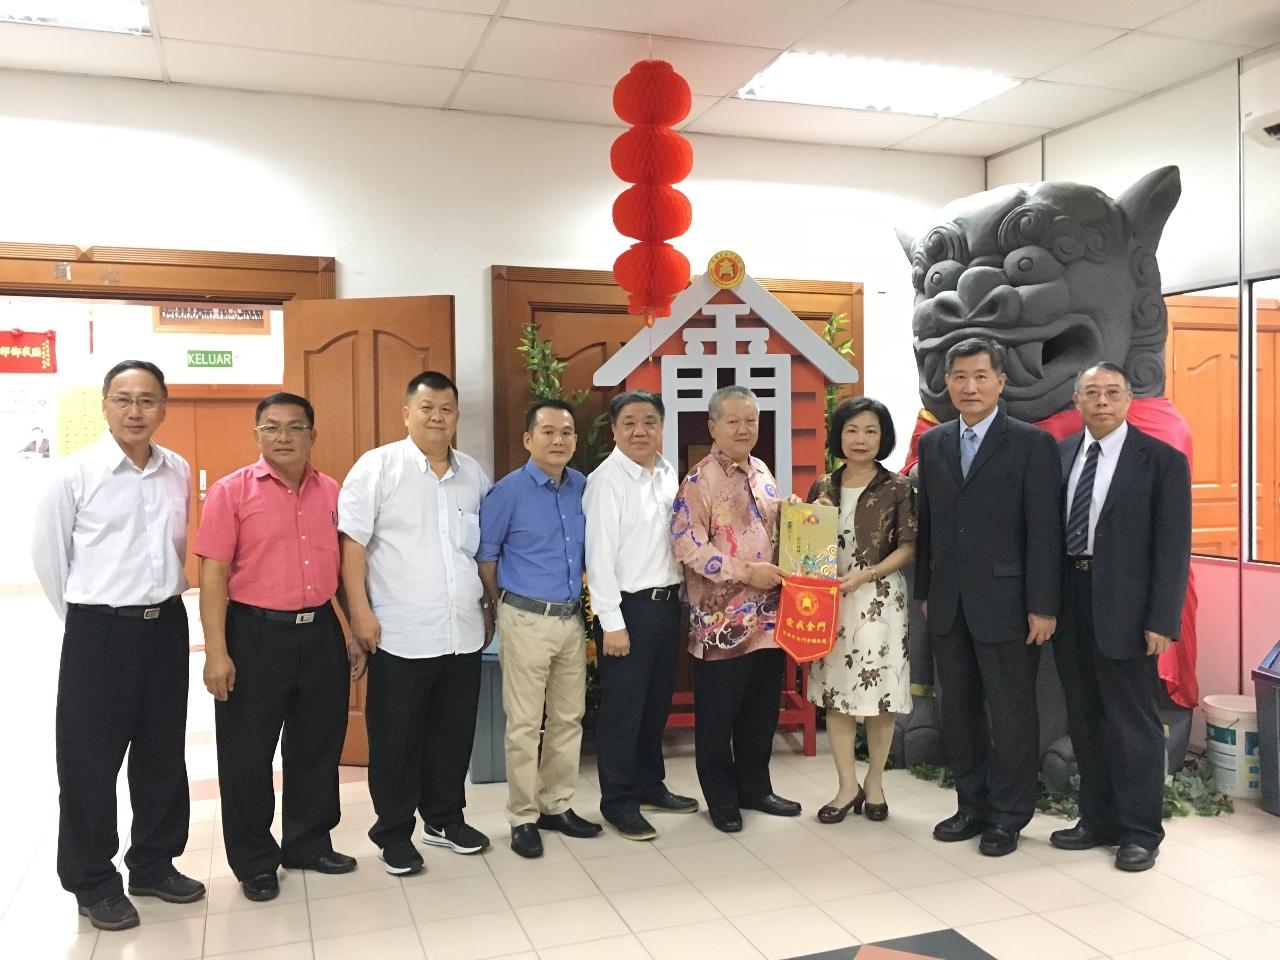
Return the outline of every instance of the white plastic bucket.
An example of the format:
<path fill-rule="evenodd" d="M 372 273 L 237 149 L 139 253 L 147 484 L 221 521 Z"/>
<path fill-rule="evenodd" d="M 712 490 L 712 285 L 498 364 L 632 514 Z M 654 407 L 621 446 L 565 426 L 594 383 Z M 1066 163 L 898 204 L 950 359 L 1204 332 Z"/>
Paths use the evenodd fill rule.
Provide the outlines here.
<path fill-rule="evenodd" d="M 1201 705 L 1206 721 L 1206 744 L 1216 789 L 1220 792 L 1231 796 L 1258 800 L 1260 795 L 1259 750 L 1257 727 L 1256 704 L 1254 698 L 1237 695 L 1212 695 L 1203 697 Z"/>

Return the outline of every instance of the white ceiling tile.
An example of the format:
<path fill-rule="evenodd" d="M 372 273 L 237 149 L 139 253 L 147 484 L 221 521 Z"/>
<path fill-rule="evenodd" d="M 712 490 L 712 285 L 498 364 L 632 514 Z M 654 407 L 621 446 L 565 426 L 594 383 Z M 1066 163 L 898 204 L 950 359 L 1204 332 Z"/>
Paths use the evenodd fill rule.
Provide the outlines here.
<path fill-rule="evenodd" d="M 231 47 L 174 40 L 164 40 L 164 52 L 171 79 L 176 82 L 249 90 L 304 94 L 432 107 L 442 107 L 462 73 L 456 70 L 399 64 L 378 63 L 305 54 Z"/>
<path fill-rule="evenodd" d="M 287 0 L 155 0 L 160 35 L 164 38 L 393 63 L 460 68 L 466 65 L 490 20 L 485 16 L 352 0 L 322 0 L 306 15 Z"/>
<path fill-rule="evenodd" d="M 1030 80 L 957 116 L 962 119 L 1005 124 L 1061 127 L 1103 112 L 1135 98 L 1136 92 Z"/>
<path fill-rule="evenodd" d="M 495 25 L 473 67 L 482 72 L 612 86 L 638 61 L 650 57 L 649 39 L 633 34 L 502 19 Z M 694 93 L 719 96 L 734 92 L 776 56 L 775 50 L 654 37 L 651 56 L 668 61 L 687 80 Z"/>
<path fill-rule="evenodd" d="M 1154 33 L 1261 48 L 1280 41 L 1280 4 L 1275 0 L 1198 0 L 1189 6 L 1147 25 L 1143 31 Z"/>
<path fill-rule="evenodd" d="M 1019 126 L 950 119 L 941 121 L 925 130 L 893 144 L 892 149 L 986 157 L 1033 139 L 1048 132 L 1048 128 L 1035 126 Z"/>
<path fill-rule="evenodd" d="M 500 5 L 501 0 L 355 0 L 355 2 L 394 6 L 416 7 L 417 8 L 492 15 Z"/>
<path fill-rule="evenodd" d="M 691 122 L 686 129 L 692 133 L 705 133 L 776 140 L 881 148 L 937 123 L 936 119 L 883 112 L 854 110 L 764 101 L 748 101 L 728 97 Z"/>
<path fill-rule="evenodd" d="M 642 2 L 602 2 L 598 0 L 512 0 L 502 13 L 505 17 L 657 35 L 784 49 L 843 5 L 848 0 L 737 0 L 729 6 L 718 3 L 686 0 L 646 0 Z"/>
<path fill-rule="evenodd" d="M 1145 92 L 1158 90 L 1177 82 L 1197 75 L 1249 52 L 1249 48 L 1134 32 L 1126 35 L 1061 67 L 1044 74 L 1041 79 L 1049 81 Z"/>
<path fill-rule="evenodd" d="M 0 23 L 0 67 L 156 80 L 163 79 L 153 38 L 133 35 L 27 24 Z"/>
<path fill-rule="evenodd" d="M 455 109 L 484 113 L 589 123 L 620 127 L 626 126 L 614 113 L 612 107 L 612 87 L 504 76 L 472 71 L 466 77 L 450 106 Z M 715 97 L 695 96 L 690 117 L 695 117 L 716 102 Z"/>
<path fill-rule="evenodd" d="M 1095 0 L 939 0 L 947 4 L 1070 21 L 1134 29 L 1186 5 L 1187 0 Z"/>
<path fill-rule="evenodd" d="M 856 0 L 796 44 L 794 48 L 808 52 L 837 53 L 985 69 L 1013 77 L 1031 78 L 1070 60 L 1121 34 L 1116 28 L 1062 22 L 947 5 L 925 0 Z"/>

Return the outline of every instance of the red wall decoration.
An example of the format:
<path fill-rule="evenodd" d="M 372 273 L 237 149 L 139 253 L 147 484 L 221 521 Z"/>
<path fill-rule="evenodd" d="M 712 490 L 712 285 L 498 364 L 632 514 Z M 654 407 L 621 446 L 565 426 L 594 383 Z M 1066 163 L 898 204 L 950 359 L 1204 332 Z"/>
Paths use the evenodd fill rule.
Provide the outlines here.
<path fill-rule="evenodd" d="M 56 373 L 56 335 L 54 331 L 30 332 L 15 329 L 8 331 L 0 331 L 0 372 L 17 373 Z"/>

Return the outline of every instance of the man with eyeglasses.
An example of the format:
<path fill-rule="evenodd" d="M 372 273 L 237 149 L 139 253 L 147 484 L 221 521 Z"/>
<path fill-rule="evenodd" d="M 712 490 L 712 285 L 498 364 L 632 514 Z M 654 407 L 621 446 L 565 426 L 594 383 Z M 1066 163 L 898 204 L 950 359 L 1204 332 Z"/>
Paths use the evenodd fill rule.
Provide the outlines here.
<path fill-rule="evenodd" d="M 214 701 L 223 833 L 228 863 L 248 900 L 269 901 L 279 894 L 278 867 L 338 875 L 356 869 L 355 859 L 332 849 L 330 832 L 340 821 L 338 766 L 347 723 L 349 668 L 343 633 L 331 602 L 338 589 L 337 481 L 311 467 L 308 458 L 316 437 L 313 406 L 305 397 L 283 392 L 265 397 L 256 407 L 254 428 L 260 459 L 217 481 L 208 492 L 194 551 L 200 558 L 200 609 L 205 642 L 204 682 Z M 275 810 L 272 762 L 283 732 L 283 793 L 282 841 L 278 844 L 270 832 Z"/>
<path fill-rule="evenodd" d="M 162 370 L 148 361 L 128 360 L 113 366 L 104 377 L 102 410 L 109 430 L 98 442 L 64 459 L 37 507 L 32 554 L 35 571 L 49 601 L 65 624 L 56 705 L 56 755 L 60 790 L 57 870 L 62 887 L 76 896 L 79 912 L 100 930 L 120 930 L 138 926 L 139 917 L 113 861 L 118 849 L 116 780 L 127 749 L 132 816 L 131 844 L 123 860 L 129 871 L 129 893 L 176 903 L 191 903 L 205 896 L 205 885 L 178 872 L 172 862 L 187 846 L 190 808 L 185 753 L 189 637 L 187 616 L 180 595 L 187 586 L 183 569 L 191 478 L 184 458 L 151 442 L 164 418 L 167 392 Z"/>
<path fill-rule="evenodd" d="M 1049 842 L 1062 850 L 1082 850 L 1116 845 L 1115 868 L 1134 873 L 1152 868 L 1164 835 L 1162 819 L 1165 743 L 1158 707 L 1161 692 L 1158 659 L 1178 637 L 1188 578 L 1191 541 L 1191 494 L 1189 466 L 1183 453 L 1125 422 L 1133 397 L 1127 374 L 1119 365 L 1103 362 L 1086 369 L 1077 379 L 1073 398 L 1085 430 L 1060 441 L 1065 538 L 1062 616 L 1054 643 L 1055 660 L 1064 689 L 1070 735 L 1080 774 L 1080 819 L 1074 827 L 1053 832 Z"/>
<path fill-rule="evenodd" d="M 368 451 L 354 465 L 343 483 L 339 503 L 343 582 L 352 636 L 353 677 L 369 671 L 365 713 L 369 745 L 369 789 L 377 820 L 369 832 L 390 875 L 421 873 L 426 863 L 412 843 L 416 812 L 423 821 L 422 843 L 466 855 L 478 854 L 490 844 L 487 836 L 464 822 L 465 780 L 472 749 L 481 681 L 481 651 L 492 629 L 492 613 L 484 606 L 475 557 L 480 540 L 479 506 L 492 483 L 476 461 L 452 446 L 460 417 L 456 384 L 442 372 L 425 371 L 409 381 L 403 413 L 407 438 Z"/>

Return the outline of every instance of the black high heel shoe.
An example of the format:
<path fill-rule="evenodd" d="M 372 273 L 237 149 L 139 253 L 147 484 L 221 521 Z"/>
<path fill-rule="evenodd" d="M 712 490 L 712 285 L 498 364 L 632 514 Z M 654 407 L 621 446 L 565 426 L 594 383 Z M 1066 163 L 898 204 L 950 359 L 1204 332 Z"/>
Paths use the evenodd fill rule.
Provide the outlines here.
<path fill-rule="evenodd" d="M 847 804 L 841 807 L 837 807 L 830 805 L 825 805 L 818 811 L 817 818 L 822 824 L 837 824 L 843 821 L 851 810 L 856 815 L 862 814 L 865 801 L 865 790 L 860 786 L 857 795 Z"/>
<path fill-rule="evenodd" d="M 886 796 L 885 802 L 879 804 L 868 802 L 865 803 L 865 815 L 868 820 L 877 822 L 886 820 L 889 814 L 889 809 Z"/>

